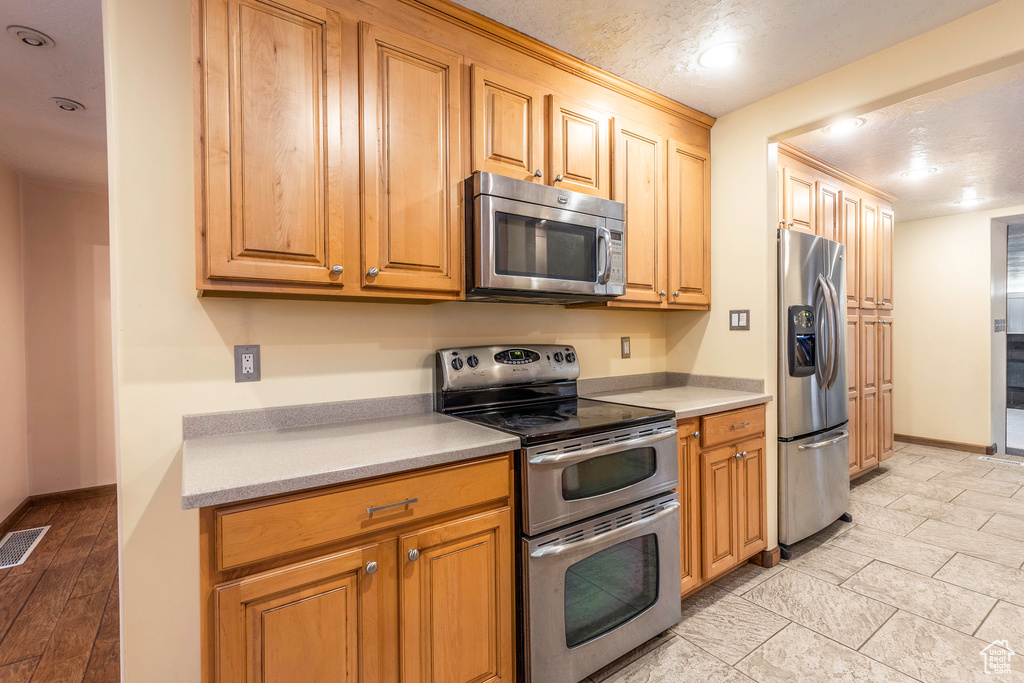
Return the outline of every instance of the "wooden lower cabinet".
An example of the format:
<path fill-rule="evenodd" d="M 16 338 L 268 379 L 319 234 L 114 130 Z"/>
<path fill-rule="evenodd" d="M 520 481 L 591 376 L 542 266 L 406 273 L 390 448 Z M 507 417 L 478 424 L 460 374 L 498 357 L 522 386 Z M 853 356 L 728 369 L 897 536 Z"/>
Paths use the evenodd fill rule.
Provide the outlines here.
<path fill-rule="evenodd" d="M 691 593 L 735 568 L 767 547 L 767 493 L 766 448 L 764 429 L 764 406 L 705 416 L 698 420 L 683 420 L 678 423 L 679 439 L 681 526 L 681 587 L 683 595 Z M 756 427 L 754 434 L 745 429 L 731 442 L 721 443 L 715 427 L 724 423 L 741 425 L 745 422 Z M 701 449 L 700 443 L 709 433 L 714 444 Z"/>
<path fill-rule="evenodd" d="M 227 505 L 201 510 L 201 568 L 203 636 L 203 681 L 207 683 L 307 683 L 315 680 L 354 683 L 513 683 L 515 679 L 514 582 L 514 550 L 511 502 L 511 453 L 478 462 L 504 462 L 508 487 L 489 503 L 452 500 L 449 509 L 434 517 L 360 535 L 341 536 L 311 550 L 289 552 L 238 568 L 218 570 L 220 536 L 216 520 L 236 508 L 285 505 L 302 496 L 334 495 L 366 486 L 362 483 L 264 501 Z M 303 519 L 295 517 L 294 534 L 303 536 Z M 423 476 L 460 468 L 456 466 L 425 470 Z M 391 479 L 410 480 L 409 475 L 381 479 L 386 484 Z"/>

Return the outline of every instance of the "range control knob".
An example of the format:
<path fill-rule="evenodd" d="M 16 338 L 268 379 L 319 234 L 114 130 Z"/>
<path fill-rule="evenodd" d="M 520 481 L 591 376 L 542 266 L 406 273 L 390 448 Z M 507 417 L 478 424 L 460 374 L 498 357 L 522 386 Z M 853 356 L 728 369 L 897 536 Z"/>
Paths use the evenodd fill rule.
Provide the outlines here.
<path fill-rule="evenodd" d="M 455 358 L 451 361 L 451 365 L 454 370 L 461 370 L 464 364 L 461 358 Z"/>
<path fill-rule="evenodd" d="M 576 356 L 574 353 L 570 352 L 565 355 L 565 360 L 570 363 L 574 363 L 576 360 Z"/>
<path fill-rule="evenodd" d="M 563 361 L 563 354 L 560 352 L 555 352 L 554 357 L 555 362 L 560 363 Z"/>
<path fill-rule="evenodd" d="M 469 367 L 473 368 L 477 367 L 479 362 L 477 356 L 471 354 L 466 361 Z"/>

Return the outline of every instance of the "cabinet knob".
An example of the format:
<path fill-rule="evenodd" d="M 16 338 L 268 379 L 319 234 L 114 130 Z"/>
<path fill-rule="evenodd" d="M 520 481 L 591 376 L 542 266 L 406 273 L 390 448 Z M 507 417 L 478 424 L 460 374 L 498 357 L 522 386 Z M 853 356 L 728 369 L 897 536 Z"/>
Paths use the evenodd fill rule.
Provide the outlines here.
<path fill-rule="evenodd" d="M 791 220 L 788 224 L 789 229 L 794 227 L 794 224 Z"/>
<path fill-rule="evenodd" d="M 700 437 L 700 433 L 699 431 L 695 431 L 691 436 L 695 439 L 699 439 Z"/>
<path fill-rule="evenodd" d="M 374 267 L 370 267 L 367 273 L 369 277 L 376 277 L 379 273 L 379 272 L 378 268 Z"/>
<path fill-rule="evenodd" d="M 747 453 L 747 451 L 741 451 L 743 452 L 738 452 L 733 456 L 737 459 L 741 459 L 746 457 Z"/>
<path fill-rule="evenodd" d="M 365 568 L 367 575 L 371 575 L 377 572 L 378 568 L 378 564 L 374 561 L 372 561 L 367 563 Z"/>
<path fill-rule="evenodd" d="M 665 290 L 661 290 L 658 292 L 659 296 L 660 297 L 664 297 L 666 296 L 666 292 Z"/>
<path fill-rule="evenodd" d="M 563 175 L 561 174 L 557 174 L 555 178 L 555 182 L 562 182 L 564 179 Z"/>
<path fill-rule="evenodd" d="M 681 292 L 677 290 L 673 292 L 673 296 L 675 297 L 679 297 L 681 294 Z"/>
<path fill-rule="evenodd" d="M 408 557 L 410 561 L 415 562 L 419 558 L 420 554 L 417 549 L 411 549 L 408 553 Z"/>
<path fill-rule="evenodd" d="M 544 177 L 541 169 L 538 169 L 534 171 L 533 175 L 538 178 Z"/>
<path fill-rule="evenodd" d="M 343 273 L 343 267 L 340 265 L 334 265 L 331 270 L 333 274 L 339 275 Z"/>

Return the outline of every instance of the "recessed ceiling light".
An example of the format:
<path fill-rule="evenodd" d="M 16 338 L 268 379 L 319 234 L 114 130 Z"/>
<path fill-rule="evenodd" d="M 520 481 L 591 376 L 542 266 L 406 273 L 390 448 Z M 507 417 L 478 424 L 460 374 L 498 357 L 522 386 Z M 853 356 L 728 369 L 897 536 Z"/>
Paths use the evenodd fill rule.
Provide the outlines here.
<path fill-rule="evenodd" d="M 85 106 L 78 102 L 70 99 L 59 97 L 54 97 L 49 99 L 56 104 L 61 110 L 69 112 L 84 110 Z"/>
<path fill-rule="evenodd" d="M 825 126 L 822 130 L 827 135 L 840 135 L 848 133 L 864 125 L 867 121 L 862 117 L 844 119 L 838 122 Z"/>
<path fill-rule="evenodd" d="M 909 179 L 917 179 L 925 177 L 929 175 L 934 174 L 939 170 L 935 167 L 921 167 L 908 170 L 901 173 L 901 177 Z"/>
<path fill-rule="evenodd" d="M 986 201 L 986 198 L 974 197 L 971 197 L 953 201 L 953 204 L 959 206 L 973 206 L 977 205 Z"/>
<path fill-rule="evenodd" d="M 724 68 L 734 63 L 741 53 L 743 49 L 741 44 L 736 42 L 725 42 L 709 47 L 699 54 L 697 61 L 701 67 L 709 69 L 719 69 Z"/>
<path fill-rule="evenodd" d="M 23 43 L 32 47 L 53 47 L 55 44 L 52 38 L 43 33 L 27 27 L 15 25 L 7 26 L 7 31 L 13 36 L 17 38 Z"/>

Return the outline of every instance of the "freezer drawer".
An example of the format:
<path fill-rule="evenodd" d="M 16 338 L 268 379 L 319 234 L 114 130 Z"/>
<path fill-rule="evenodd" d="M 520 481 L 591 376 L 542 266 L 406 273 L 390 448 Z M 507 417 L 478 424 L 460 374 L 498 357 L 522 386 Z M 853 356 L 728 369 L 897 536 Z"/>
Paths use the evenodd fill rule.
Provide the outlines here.
<path fill-rule="evenodd" d="M 779 541 L 787 545 L 795 543 L 826 527 L 847 511 L 850 491 L 849 478 L 849 432 L 844 425 L 835 429 L 798 440 L 779 443 Z"/>

